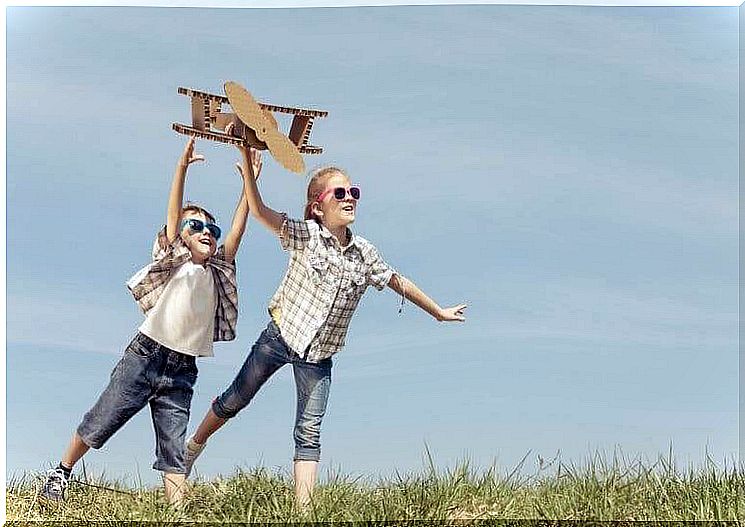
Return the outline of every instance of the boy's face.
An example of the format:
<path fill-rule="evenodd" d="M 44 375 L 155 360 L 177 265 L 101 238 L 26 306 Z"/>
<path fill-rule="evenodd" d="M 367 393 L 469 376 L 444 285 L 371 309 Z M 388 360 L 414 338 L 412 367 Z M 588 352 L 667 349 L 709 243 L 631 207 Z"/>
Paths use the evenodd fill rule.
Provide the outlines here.
<path fill-rule="evenodd" d="M 201 232 L 192 231 L 187 224 L 182 230 L 180 234 L 182 239 L 191 252 L 194 263 L 203 263 L 216 252 L 217 246 L 217 241 L 206 228 Z M 201 221 L 204 223 L 213 223 L 204 214 L 194 211 L 186 211 L 182 217 L 182 221 L 193 218 Z"/>

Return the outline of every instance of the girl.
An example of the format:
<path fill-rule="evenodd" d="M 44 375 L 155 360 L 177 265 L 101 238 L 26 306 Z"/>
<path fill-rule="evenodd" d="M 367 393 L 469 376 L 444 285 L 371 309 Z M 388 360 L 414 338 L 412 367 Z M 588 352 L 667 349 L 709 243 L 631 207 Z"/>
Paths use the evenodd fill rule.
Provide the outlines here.
<path fill-rule="evenodd" d="M 282 248 L 291 252 L 286 274 L 269 304 L 270 321 L 257 340 L 233 382 L 224 393 L 217 397 L 196 431 L 186 442 L 185 451 L 187 474 L 211 435 L 248 404 L 263 384 L 284 364 L 292 363 L 297 393 L 297 408 L 294 432 L 294 474 L 296 502 L 302 507 L 307 505 L 315 484 L 320 453 L 320 428 L 327 404 L 331 380 L 332 356 L 342 350 L 350 320 L 364 291 L 370 284 L 381 291 L 386 285 L 440 321 L 464 321 L 465 303 L 443 309 L 412 282 L 395 271 L 383 260 L 370 242 L 352 233 L 348 226 L 355 220 L 360 191 L 340 168 L 328 167 L 316 171 L 309 182 L 304 220 L 292 219 L 264 205 L 253 176 L 252 157 L 247 149 L 239 147 L 243 160 L 241 171 L 250 211 L 264 225 L 279 236 Z"/>

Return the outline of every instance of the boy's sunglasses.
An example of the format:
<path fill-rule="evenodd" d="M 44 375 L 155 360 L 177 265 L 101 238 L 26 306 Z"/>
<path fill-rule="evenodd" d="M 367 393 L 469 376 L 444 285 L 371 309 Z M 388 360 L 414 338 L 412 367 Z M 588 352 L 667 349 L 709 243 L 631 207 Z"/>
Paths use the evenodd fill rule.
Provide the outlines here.
<path fill-rule="evenodd" d="M 333 192 L 333 195 L 336 200 L 341 201 L 345 199 L 348 193 L 351 198 L 356 200 L 360 200 L 360 188 L 356 186 L 353 186 L 348 188 L 338 187 L 327 189 L 320 194 L 317 199 L 318 203 L 322 202 L 326 195 Z"/>
<path fill-rule="evenodd" d="M 191 233 L 202 232 L 206 229 L 217 241 L 221 235 L 221 231 L 220 227 L 213 223 L 206 223 L 200 219 L 192 218 L 182 220 L 181 229 L 188 227 Z"/>

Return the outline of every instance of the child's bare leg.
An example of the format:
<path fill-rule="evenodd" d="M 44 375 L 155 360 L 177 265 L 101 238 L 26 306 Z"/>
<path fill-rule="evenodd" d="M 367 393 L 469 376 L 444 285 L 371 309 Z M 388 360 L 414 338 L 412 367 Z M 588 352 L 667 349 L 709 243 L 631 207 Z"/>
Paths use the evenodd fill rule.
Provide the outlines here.
<path fill-rule="evenodd" d="M 209 437 L 213 434 L 227 422 L 227 418 L 218 417 L 211 408 L 210 408 L 200 424 L 194 434 L 185 441 L 184 448 L 184 459 L 187 476 L 191 473 L 193 465 L 203 450 Z"/>
<path fill-rule="evenodd" d="M 226 423 L 228 419 L 218 417 L 211 408 L 210 408 L 195 432 L 193 436 L 193 439 L 196 443 L 203 444 L 209 439 L 209 437 Z"/>
<path fill-rule="evenodd" d="M 163 473 L 164 489 L 167 502 L 172 505 L 180 505 L 182 502 L 186 485 L 185 483 L 186 479 L 186 474 Z"/>
<path fill-rule="evenodd" d="M 295 497 L 297 505 L 304 510 L 309 505 L 311 496 L 315 485 L 318 465 L 318 461 L 294 461 L 294 468 Z"/>
<path fill-rule="evenodd" d="M 84 443 L 77 432 L 75 432 L 61 460 L 62 465 L 66 468 L 71 469 L 84 454 L 88 451 L 90 447 Z"/>

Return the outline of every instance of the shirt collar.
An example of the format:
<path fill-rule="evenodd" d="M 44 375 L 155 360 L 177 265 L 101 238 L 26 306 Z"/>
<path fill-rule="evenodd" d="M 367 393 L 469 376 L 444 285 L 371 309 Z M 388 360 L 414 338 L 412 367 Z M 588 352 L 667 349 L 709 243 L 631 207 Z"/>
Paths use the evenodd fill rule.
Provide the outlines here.
<path fill-rule="evenodd" d="M 324 225 L 319 222 L 320 232 L 321 236 L 332 240 L 339 246 L 342 251 L 345 251 L 354 245 L 357 249 L 361 249 L 360 248 L 357 237 L 353 233 L 349 227 L 346 228 L 346 232 L 349 243 L 345 246 L 341 246 L 341 243 L 334 236 Z"/>

